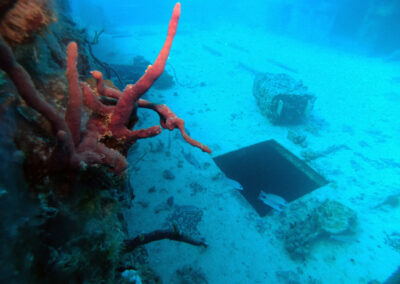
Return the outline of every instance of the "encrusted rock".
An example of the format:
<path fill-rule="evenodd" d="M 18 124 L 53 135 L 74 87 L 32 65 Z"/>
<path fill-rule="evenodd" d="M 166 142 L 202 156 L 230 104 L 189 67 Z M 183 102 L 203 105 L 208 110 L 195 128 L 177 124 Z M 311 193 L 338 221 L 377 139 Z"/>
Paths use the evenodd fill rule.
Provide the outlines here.
<path fill-rule="evenodd" d="M 304 259 L 309 255 L 313 243 L 318 240 L 325 239 L 344 239 L 342 237 L 353 236 L 358 227 L 357 215 L 355 211 L 348 207 L 336 201 L 331 200 L 327 200 L 315 208 L 311 213 L 305 212 L 300 216 L 296 216 L 296 219 L 291 221 L 289 228 L 288 228 L 282 232 L 281 237 L 284 239 L 285 247 L 288 252 L 293 259 Z"/>
<path fill-rule="evenodd" d="M 199 232 L 197 228 L 198 224 L 201 222 L 203 215 L 203 211 L 199 208 L 194 206 L 188 205 L 175 205 L 173 211 L 168 216 L 165 224 L 163 225 L 167 228 L 171 227 L 171 223 L 172 224 L 176 225 L 180 231 L 191 236 L 199 235 Z"/>
<path fill-rule="evenodd" d="M 329 234 L 341 234 L 351 232 L 357 227 L 357 215 L 355 211 L 344 205 L 336 201 L 327 200 L 313 212 L 317 220 L 320 230 Z"/>
<path fill-rule="evenodd" d="M 315 96 L 309 93 L 307 87 L 300 81 L 298 81 L 286 74 L 260 73 L 256 75 L 253 87 L 253 94 L 255 97 L 262 113 L 274 124 L 293 124 L 301 122 L 302 119 L 309 115 L 314 105 L 315 100 Z"/>

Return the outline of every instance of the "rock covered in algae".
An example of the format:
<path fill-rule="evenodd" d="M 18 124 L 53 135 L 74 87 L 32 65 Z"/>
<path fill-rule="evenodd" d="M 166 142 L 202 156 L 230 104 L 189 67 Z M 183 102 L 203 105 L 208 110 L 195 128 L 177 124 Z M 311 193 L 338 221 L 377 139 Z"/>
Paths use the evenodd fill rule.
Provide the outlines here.
<path fill-rule="evenodd" d="M 336 201 L 330 200 L 326 201 L 320 206 L 315 210 L 315 215 L 319 224 L 320 230 L 329 234 L 342 234 L 354 231 L 357 226 L 357 215 L 355 211 L 344 205 Z"/>
<path fill-rule="evenodd" d="M 358 221 L 356 212 L 350 208 L 336 201 L 331 200 L 327 200 L 310 212 L 304 212 L 304 215 L 296 216 L 290 223 L 289 227 L 280 234 L 284 241 L 285 247 L 292 259 L 305 259 L 310 253 L 313 244 L 317 241 L 323 239 L 339 239 L 343 236 L 354 235 L 358 226 Z"/>

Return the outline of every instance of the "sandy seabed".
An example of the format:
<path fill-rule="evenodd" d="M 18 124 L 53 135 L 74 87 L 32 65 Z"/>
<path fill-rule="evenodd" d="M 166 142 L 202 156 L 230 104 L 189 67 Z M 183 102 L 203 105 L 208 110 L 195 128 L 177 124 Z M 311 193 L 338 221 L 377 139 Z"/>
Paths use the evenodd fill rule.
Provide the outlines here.
<path fill-rule="evenodd" d="M 138 141 L 138 148 L 129 155 L 131 183 L 136 197 L 130 210 L 126 213 L 132 236 L 165 227 L 173 206 L 168 207 L 167 199 L 172 197 L 174 206 L 190 205 L 202 209 L 203 215 L 196 232 L 206 239 L 209 245 L 206 249 L 166 240 L 147 245 L 150 265 L 162 278 L 165 283 L 177 283 L 176 271 L 186 265 L 204 274 L 209 283 L 367 283 L 372 280 L 384 281 L 400 265 L 400 252 L 388 244 L 386 236 L 400 232 L 400 208 L 385 206 L 373 208 L 391 194 L 399 193 L 400 156 L 398 115 L 400 111 L 400 64 L 385 62 L 381 59 L 363 56 L 269 34 L 264 31 L 229 25 L 200 30 L 181 23 L 171 51 L 166 70 L 175 75 L 179 83 L 167 91 L 150 90 L 146 97 L 153 101 L 167 103 L 186 123 L 192 137 L 210 146 L 214 153 L 209 155 L 185 143 L 176 132 L 165 131 L 156 138 Z M 286 214 L 274 212 L 261 219 L 241 194 L 216 177 L 220 171 L 211 158 L 267 139 L 274 139 L 300 158 L 304 149 L 287 139 L 289 129 L 307 135 L 308 150 L 323 151 L 332 146 L 346 145 L 337 151 L 310 162 L 310 166 L 324 176 L 330 183 L 303 197 L 300 202 L 322 201 L 328 198 L 341 202 L 357 212 L 359 221 L 357 240 L 350 242 L 319 241 L 312 248 L 311 253 L 305 261 L 292 260 L 286 251 L 282 241 L 275 235 Z M 242 66 L 248 66 L 260 72 L 286 73 L 302 81 L 317 98 L 314 110 L 303 125 L 284 127 L 274 126 L 260 113 L 252 92 L 254 75 Z M 114 51 L 106 61 L 131 62 L 134 55 L 130 47 L 150 60 L 154 60 L 165 38 L 165 26 L 136 26 L 128 28 L 133 37 L 117 38 L 105 34 L 98 49 L 104 48 L 113 41 Z M 142 110 L 143 128 L 157 123 L 157 115 Z M 200 165 L 190 164 L 183 156 L 183 152 L 191 154 Z M 278 62 L 298 71 L 295 73 L 284 70 L 272 62 Z M 170 180 L 163 176 L 166 169 L 176 177 Z"/>

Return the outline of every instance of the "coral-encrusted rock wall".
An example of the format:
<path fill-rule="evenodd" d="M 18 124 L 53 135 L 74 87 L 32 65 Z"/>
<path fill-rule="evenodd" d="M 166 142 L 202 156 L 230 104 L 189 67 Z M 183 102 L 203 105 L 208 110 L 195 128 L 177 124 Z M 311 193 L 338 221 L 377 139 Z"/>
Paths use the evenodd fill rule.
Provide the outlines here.
<path fill-rule="evenodd" d="M 66 46 L 71 41 L 77 41 L 80 53 L 78 69 L 80 74 L 84 76 L 89 74 L 90 68 L 86 41 L 86 34 L 84 30 L 79 30 L 69 17 L 68 12 L 68 7 L 63 4 L 58 4 L 64 1 L 57 1 L 50 7 L 54 8 L 47 15 L 51 19 L 46 26 L 42 26 L 41 28 L 32 32 L 31 36 L 26 39 L 22 44 L 16 45 L 16 43 L 12 42 L 17 59 L 30 73 L 34 80 L 44 81 L 49 80 L 49 77 L 62 74 L 65 70 Z"/>
<path fill-rule="evenodd" d="M 107 169 L 100 167 L 90 167 L 85 171 L 72 176 L 64 174 L 56 176 L 44 171 L 41 166 L 48 152 L 55 144 L 54 136 L 51 132 L 48 122 L 21 100 L 14 86 L 5 74 L 0 69 L 0 153 L 1 157 L 0 170 L 0 283 L 118 283 L 121 271 L 125 269 L 124 265 L 133 266 L 124 261 L 123 242 L 126 237 L 125 225 L 121 212 L 130 202 L 133 194 L 126 187 L 125 177 L 112 175 Z M 57 6 L 57 2 L 52 6 L 46 6 L 50 11 L 40 11 L 51 17 L 50 21 L 35 30 L 29 30 L 29 35 L 21 42 L 8 41 L 18 61 L 28 72 L 35 84 L 47 101 L 63 112 L 65 108 L 68 85 L 65 77 L 66 57 L 65 52 L 67 43 L 73 40 L 80 44 L 79 73 L 84 75 L 89 73 L 89 60 L 86 50 L 86 35 L 84 31 L 78 30 L 69 18 L 66 6 Z M 2 1 L 0 5 L 0 23 L 17 4 L 51 3 L 45 0 L 35 1 L 18 0 L 20 1 Z"/>
<path fill-rule="evenodd" d="M 14 243 L 18 228 L 27 221 L 29 217 L 36 213 L 36 208 L 33 203 L 26 194 L 28 188 L 24 180 L 22 164 L 23 160 L 23 153 L 17 149 L 14 143 L 14 137 L 16 125 L 16 110 L 15 105 L 10 98 L 11 94 L 1 94 L 0 117 L 0 127 L 1 131 L 0 144 L 0 153 L 1 157 L 0 170 L 1 171 L 0 178 L 0 283 L 16 283 L 16 280 L 22 280 L 22 277 L 14 273 L 13 260 L 14 253 L 12 249 Z M 5 82 L 2 78 L 0 81 L 0 88 L 5 87 Z"/>

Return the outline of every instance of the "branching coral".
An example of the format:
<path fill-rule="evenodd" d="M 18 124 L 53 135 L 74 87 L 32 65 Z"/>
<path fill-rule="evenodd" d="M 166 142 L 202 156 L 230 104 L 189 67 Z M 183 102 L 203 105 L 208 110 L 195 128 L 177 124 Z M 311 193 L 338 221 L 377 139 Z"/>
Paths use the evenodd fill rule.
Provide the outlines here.
<path fill-rule="evenodd" d="M 44 116 L 50 123 L 57 140 L 57 144 L 51 155 L 51 168 L 56 169 L 79 169 L 87 165 L 98 164 L 109 166 L 115 174 L 119 174 L 128 166 L 125 158 L 118 150 L 123 150 L 138 139 L 150 137 L 157 135 L 161 132 L 161 126 L 155 126 L 145 129 L 130 130 L 137 121 L 137 107 L 152 109 L 159 114 L 162 127 L 171 130 L 178 128 L 187 142 L 210 154 L 210 149 L 187 135 L 184 128 L 184 121 L 176 116 L 166 105 L 154 104 L 140 98 L 152 85 L 163 72 L 176 31 L 180 15 L 180 4 L 177 3 L 173 11 L 168 30 L 167 38 L 154 64 L 149 66 L 143 76 L 133 85 L 127 85 L 123 92 L 116 89 L 105 87 L 101 72 L 96 71 L 92 73 L 97 82 L 97 93 L 90 88 L 86 83 L 79 83 L 79 76 L 76 68 L 78 53 L 78 47 L 74 41 L 69 44 L 67 50 L 67 76 L 69 88 L 69 95 L 65 118 L 58 113 L 54 107 L 44 100 L 35 87 L 28 73 L 17 63 L 11 50 L 2 38 L 0 38 L 0 68 L 6 72 L 15 85 L 20 95 L 28 105 Z M 82 116 L 82 104 L 86 105 L 91 111 L 91 115 L 83 131 L 81 126 Z M 101 96 L 110 99 L 114 105 L 104 104 L 101 100 Z"/>

